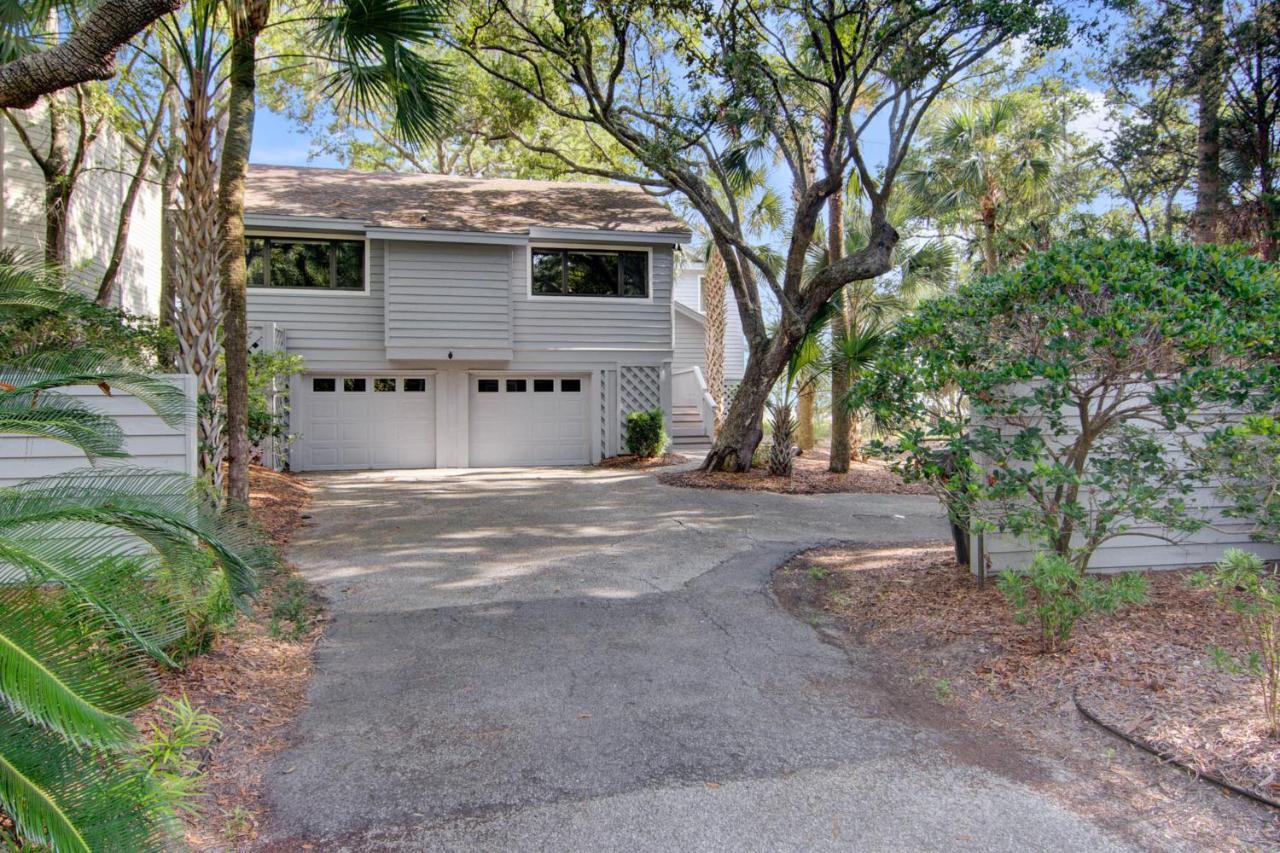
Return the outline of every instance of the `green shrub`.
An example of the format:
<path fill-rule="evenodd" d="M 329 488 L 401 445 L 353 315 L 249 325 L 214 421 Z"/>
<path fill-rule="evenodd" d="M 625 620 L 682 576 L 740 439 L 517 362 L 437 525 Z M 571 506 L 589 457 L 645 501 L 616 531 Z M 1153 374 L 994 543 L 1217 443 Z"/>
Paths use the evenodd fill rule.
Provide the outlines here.
<path fill-rule="evenodd" d="M 220 725 L 216 717 L 192 707 L 184 694 L 176 699 L 164 698 L 159 705 L 161 720 L 153 724 L 140 745 L 134 759 L 140 769 L 152 782 L 152 794 L 160 808 L 169 813 L 183 812 L 194 815 L 199 814 L 204 780 L 200 767 L 202 754 L 220 734 Z"/>
<path fill-rule="evenodd" d="M 1229 671 L 1248 674 L 1258 680 L 1270 737 L 1280 737 L 1280 586 L 1273 571 L 1268 570 L 1257 555 L 1237 549 L 1229 549 L 1210 574 L 1198 573 L 1191 579 L 1194 586 L 1212 590 L 1217 601 L 1239 615 L 1240 634 L 1248 647 L 1246 656 L 1238 658 L 1219 648 L 1210 649 L 1215 663 Z"/>
<path fill-rule="evenodd" d="M 1243 422 L 1216 431 L 1207 436 L 1204 448 L 1197 456 L 1219 493 L 1228 500 L 1224 515 L 1250 521 L 1254 525 L 1250 535 L 1256 540 L 1280 543 L 1280 420 L 1269 414 L 1244 417 Z"/>
<path fill-rule="evenodd" d="M 871 412 L 895 437 L 874 445 L 907 479 L 931 482 L 944 501 L 953 521 L 1022 538 L 1068 559 L 1081 574 L 1097 547 L 1139 525 L 1153 524 L 1175 531 L 1194 531 L 1205 522 L 1186 499 L 1204 478 L 1168 445 L 1222 426 L 1222 410 L 1258 413 L 1272 410 L 1279 387 L 1274 355 L 1280 348 L 1280 268 L 1224 247 L 1114 240 L 1062 241 L 1027 257 L 1022 266 L 975 279 L 952 296 L 927 301 L 894 331 L 873 366 L 854 383 L 848 403 Z"/>
<path fill-rule="evenodd" d="M 1007 570 L 1000 575 L 997 587 L 1014 609 L 1016 622 L 1026 625 L 1034 619 L 1038 625 L 1042 642 L 1046 650 L 1054 651 L 1069 640 L 1077 620 L 1092 612 L 1113 613 L 1125 604 L 1140 604 L 1146 602 L 1148 585 L 1143 577 L 1134 573 L 1120 575 L 1104 580 L 1094 576 L 1082 576 L 1070 562 L 1060 555 L 1042 552 L 1036 555 L 1030 567 L 1023 573 Z"/>
<path fill-rule="evenodd" d="M 628 452 L 636 456 L 648 458 L 658 456 L 665 451 L 669 443 L 669 438 L 665 430 L 665 415 L 662 409 L 656 408 L 651 410 L 631 412 L 625 418 L 625 438 Z"/>

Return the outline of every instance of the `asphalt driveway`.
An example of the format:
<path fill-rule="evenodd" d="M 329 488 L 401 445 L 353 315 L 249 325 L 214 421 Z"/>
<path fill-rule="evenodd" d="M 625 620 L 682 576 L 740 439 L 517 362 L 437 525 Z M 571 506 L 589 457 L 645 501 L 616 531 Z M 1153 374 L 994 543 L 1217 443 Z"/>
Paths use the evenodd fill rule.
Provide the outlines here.
<path fill-rule="evenodd" d="M 296 536 L 291 557 L 332 601 L 332 623 L 318 650 L 316 675 L 293 742 L 266 774 L 272 816 L 264 840 L 272 849 L 535 850 L 1119 850 L 1103 831 L 1051 801 L 1035 784 L 1044 769 L 991 761 L 946 733 L 909 722 L 869 672 L 777 606 L 765 591 L 769 572 L 794 551 L 823 541 L 904 542 L 947 536 L 934 500 L 915 496 L 793 496 L 670 489 L 646 474 L 588 469 L 535 469 L 522 471 L 376 472 L 318 477 L 312 524 Z"/>

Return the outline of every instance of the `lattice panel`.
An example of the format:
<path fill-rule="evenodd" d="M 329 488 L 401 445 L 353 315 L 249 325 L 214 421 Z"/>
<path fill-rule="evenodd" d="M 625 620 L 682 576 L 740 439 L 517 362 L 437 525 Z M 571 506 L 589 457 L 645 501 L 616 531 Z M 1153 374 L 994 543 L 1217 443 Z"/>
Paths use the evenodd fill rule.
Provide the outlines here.
<path fill-rule="evenodd" d="M 600 427 L 600 447 L 602 456 L 609 456 L 610 446 L 608 439 L 609 423 L 608 411 L 609 407 L 608 371 L 601 371 L 599 375 L 600 401 L 599 423 Z"/>
<path fill-rule="evenodd" d="M 654 409 L 661 407 L 661 373 L 659 367 L 641 366 L 622 366 L 619 372 L 618 388 L 619 408 L 618 431 L 620 446 L 625 446 L 625 418 L 630 412 Z"/>
<path fill-rule="evenodd" d="M 620 368 L 619 385 L 619 395 L 621 410 L 624 416 L 631 412 L 653 409 L 661 406 L 661 379 L 660 368 L 647 366 L 624 366 Z"/>

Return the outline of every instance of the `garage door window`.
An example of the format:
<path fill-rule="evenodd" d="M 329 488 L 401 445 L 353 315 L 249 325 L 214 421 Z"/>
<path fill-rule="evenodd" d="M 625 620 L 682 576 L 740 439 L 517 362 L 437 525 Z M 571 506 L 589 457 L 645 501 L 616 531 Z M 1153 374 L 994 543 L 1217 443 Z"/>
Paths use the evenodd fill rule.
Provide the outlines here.
<path fill-rule="evenodd" d="M 481 393 L 497 393 L 499 390 L 499 383 L 497 379 L 480 379 L 478 382 L 478 391 Z"/>
<path fill-rule="evenodd" d="M 526 380 L 522 379 L 506 379 L 506 391 L 509 393 L 522 393 L 526 392 L 527 388 Z"/>
<path fill-rule="evenodd" d="M 374 381 L 374 392 L 396 392 L 396 379 L 392 378 L 376 378 Z"/>
<path fill-rule="evenodd" d="M 534 379 L 534 392 L 539 393 L 554 392 L 555 382 L 553 379 Z"/>
<path fill-rule="evenodd" d="M 561 381 L 561 391 L 575 393 L 581 391 L 581 380 L 577 379 L 565 379 Z"/>
<path fill-rule="evenodd" d="M 404 392 L 411 393 L 424 392 L 426 387 L 426 382 L 425 378 L 404 378 Z"/>
<path fill-rule="evenodd" d="M 343 381 L 343 390 L 347 393 L 361 393 L 366 391 L 366 380 L 363 378 L 345 378 Z"/>
<path fill-rule="evenodd" d="M 336 380 L 333 378 L 313 378 L 313 386 L 312 390 L 315 392 L 334 392 L 336 389 Z"/>

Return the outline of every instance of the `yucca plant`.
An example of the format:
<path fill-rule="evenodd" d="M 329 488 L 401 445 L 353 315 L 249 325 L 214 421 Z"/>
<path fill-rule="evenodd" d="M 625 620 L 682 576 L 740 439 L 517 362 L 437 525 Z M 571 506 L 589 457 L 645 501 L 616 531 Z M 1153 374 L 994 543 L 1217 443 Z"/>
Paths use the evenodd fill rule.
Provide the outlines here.
<path fill-rule="evenodd" d="M 184 637 L 191 598 L 223 583 L 234 601 L 242 603 L 254 592 L 256 574 L 276 559 L 243 510 L 221 509 L 205 498 L 191 477 L 107 464 L 0 488 L 0 809 L 13 820 L 20 839 L 65 851 L 165 849 L 172 841 L 173 814 L 150 777 L 132 757 L 139 736 L 128 716 L 156 698 L 155 666 L 174 664 L 173 651 Z M 175 427 L 191 416 L 182 393 L 164 381 L 135 371 L 106 354 L 81 349 L 73 353 L 40 351 L 0 355 L 0 434 L 55 439 L 83 451 L 91 463 L 127 457 L 119 425 L 78 398 L 58 390 L 71 385 L 97 386 L 105 394 L 126 390 Z M 0 258 L 0 319 L 20 311 L 73 309 L 80 297 L 43 278 L 44 273 Z"/>

